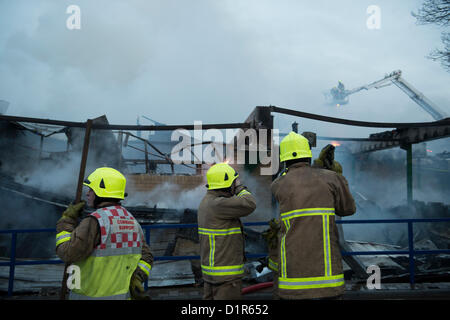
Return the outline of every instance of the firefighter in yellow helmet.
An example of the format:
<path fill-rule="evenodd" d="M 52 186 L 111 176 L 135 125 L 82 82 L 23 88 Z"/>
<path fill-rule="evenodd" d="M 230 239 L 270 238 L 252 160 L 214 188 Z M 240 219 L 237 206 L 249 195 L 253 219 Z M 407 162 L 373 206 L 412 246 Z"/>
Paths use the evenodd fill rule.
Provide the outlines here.
<path fill-rule="evenodd" d="M 240 218 L 248 215 L 254 211 L 256 207 L 255 200 L 246 187 L 241 184 L 238 173 L 229 165 L 225 163 L 219 163 L 212 166 L 207 172 L 206 176 L 208 189 L 198 208 L 198 228 L 200 244 L 201 267 L 204 283 L 204 300 L 237 300 L 241 298 L 242 282 L 244 271 L 244 240 L 243 229 Z"/>
<path fill-rule="evenodd" d="M 279 203 L 280 211 L 281 228 L 278 241 L 279 258 L 278 269 L 278 295 L 282 299 L 339 298 L 343 293 L 345 288 L 341 254 L 339 245 L 337 228 L 335 222 L 335 215 L 346 216 L 354 214 L 356 210 L 354 200 L 349 190 L 348 184 L 345 177 L 331 170 L 311 167 L 311 152 L 308 140 L 301 135 L 291 132 L 280 142 L 280 161 L 286 163 L 286 170 L 271 185 L 272 192 Z"/>
<path fill-rule="evenodd" d="M 153 263 L 153 257 L 147 244 L 141 227 L 130 212 L 122 206 L 120 202 L 125 196 L 126 179 L 120 172 L 112 168 L 105 167 L 96 169 L 85 181 L 84 185 L 88 187 L 86 195 L 88 206 L 96 210 L 78 223 L 85 202 L 69 206 L 57 223 L 56 248 L 56 253 L 64 262 L 77 266 L 79 270 L 79 283 L 72 288 L 68 299 L 147 299 L 142 284 L 148 277 Z"/>

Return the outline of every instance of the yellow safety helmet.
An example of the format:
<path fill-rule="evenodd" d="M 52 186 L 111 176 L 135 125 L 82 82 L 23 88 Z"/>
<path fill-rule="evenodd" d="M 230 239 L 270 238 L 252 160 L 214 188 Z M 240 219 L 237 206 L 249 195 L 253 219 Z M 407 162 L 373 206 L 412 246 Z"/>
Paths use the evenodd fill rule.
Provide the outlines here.
<path fill-rule="evenodd" d="M 239 176 L 237 172 L 229 165 L 226 163 L 219 163 L 214 165 L 207 171 L 206 176 L 208 184 L 205 186 L 210 190 L 226 188 L 230 187 L 235 179 Z"/>
<path fill-rule="evenodd" d="M 284 138 L 282 140 L 280 144 L 280 162 L 283 162 L 289 160 L 304 158 L 312 158 L 312 155 L 308 139 L 301 135 L 292 131 Z"/>
<path fill-rule="evenodd" d="M 107 167 L 101 167 L 103 168 L 98 168 L 85 179 L 83 185 L 90 187 L 98 197 L 105 198 L 109 198 L 124 199 L 125 195 L 126 178 L 120 172 L 115 169 Z"/>

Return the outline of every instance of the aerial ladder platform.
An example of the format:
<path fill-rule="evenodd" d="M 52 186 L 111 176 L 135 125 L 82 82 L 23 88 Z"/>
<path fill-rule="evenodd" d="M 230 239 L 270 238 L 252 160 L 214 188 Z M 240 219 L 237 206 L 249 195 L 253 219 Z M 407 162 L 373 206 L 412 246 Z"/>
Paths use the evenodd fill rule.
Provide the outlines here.
<path fill-rule="evenodd" d="M 402 77 L 402 70 L 398 70 L 386 75 L 383 79 L 358 87 L 354 88 L 350 90 L 346 90 L 344 85 L 340 80 L 337 87 L 333 87 L 330 91 L 325 93 L 325 96 L 330 104 L 339 106 L 347 104 L 349 101 L 349 96 L 363 90 L 368 90 L 373 88 L 378 89 L 394 84 L 404 92 L 424 110 L 432 116 L 434 120 L 441 120 L 448 117 L 448 114 L 442 110 L 404 79 Z"/>

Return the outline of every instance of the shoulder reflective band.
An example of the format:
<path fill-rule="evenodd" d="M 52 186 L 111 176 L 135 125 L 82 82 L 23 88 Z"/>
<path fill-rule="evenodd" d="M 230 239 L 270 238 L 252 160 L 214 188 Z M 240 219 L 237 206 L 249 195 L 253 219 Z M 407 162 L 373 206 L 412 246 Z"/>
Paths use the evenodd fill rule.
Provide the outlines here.
<path fill-rule="evenodd" d="M 60 245 L 60 244 L 70 240 L 71 238 L 71 233 L 67 231 L 62 231 L 56 235 L 56 246 Z"/>
<path fill-rule="evenodd" d="M 198 228 L 198 233 L 203 235 L 207 235 L 218 236 L 223 235 L 240 234 L 241 232 L 241 228 L 239 227 L 235 227 L 237 228 L 221 229 L 214 229 Z"/>
<path fill-rule="evenodd" d="M 205 274 L 215 276 L 234 275 L 243 274 L 244 272 L 244 265 L 242 264 L 243 265 L 227 266 L 219 266 L 215 267 L 207 266 L 202 265 L 202 272 Z"/>
<path fill-rule="evenodd" d="M 333 208 L 308 208 L 304 209 L 300 209 L 289 211 L 290 212 L 281 213 L 281 217 L 283 220 L 288 219 L 305 216 L 326 215 L 334 215 L 335 213 L 335 209 Z"/>
<path fill-rule="evenodd" d="M 282 289 L 292 290 L 305 289 L 310 289 L 332 287 L 336 287 L 344 285 L 344 274 L 332 276 L 326 277 L 320 277 L 298 278 L 287 278 L 279 277 L 279 288 Z"/>
<path fill-rule="evenodd" d="M 150 264 L 149 264 L 143 260 L 140 260 L 138 263 L 138 265 L 140 268 L 147 276 L 148 278 L 151 268 L 152 268 Z"/>
<path fill-rule="evenodd" d="M 244 189 L 236 195 L 239 197 L 243 196 L 247 194 L 251 194 L 250 192 L 245 189 Z"/>

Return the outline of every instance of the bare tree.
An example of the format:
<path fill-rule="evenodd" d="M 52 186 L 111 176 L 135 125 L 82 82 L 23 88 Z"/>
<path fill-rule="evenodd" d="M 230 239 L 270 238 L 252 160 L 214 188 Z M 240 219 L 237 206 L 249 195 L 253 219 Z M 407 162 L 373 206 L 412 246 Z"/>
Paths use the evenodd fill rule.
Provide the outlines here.
<path fill-rule="evenodd" d="M 421 7 L 417 13 L 413 12 L 411 13 L 417 20 L 417 24 L 421 25 L 430 24 L 434 24 L 443 27 L 447 29 L 450 25 L 450 0 L 425 0 Z M 445 48 L 441 49 L 434 49 L 427 58 L 429 58 L 435 61 L 440 61 L 442 66 L 448 71 L 450 72 L 450 32 L 442 31 L 441 38 Z"/>

